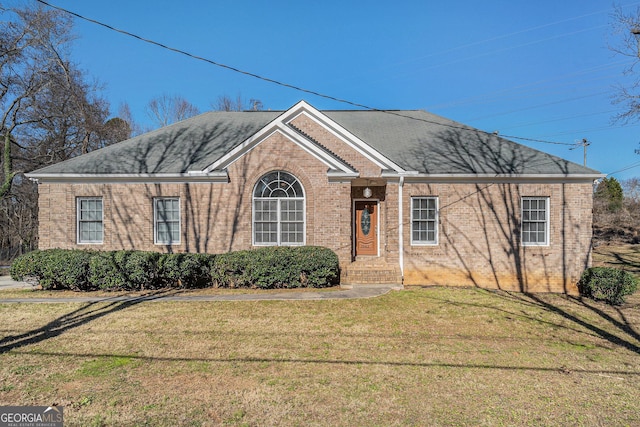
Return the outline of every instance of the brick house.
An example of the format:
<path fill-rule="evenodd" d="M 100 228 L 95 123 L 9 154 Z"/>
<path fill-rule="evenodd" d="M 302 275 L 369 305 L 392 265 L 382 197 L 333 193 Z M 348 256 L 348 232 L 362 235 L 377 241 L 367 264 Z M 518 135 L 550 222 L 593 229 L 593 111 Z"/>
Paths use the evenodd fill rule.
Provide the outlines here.
<path fill-rule="evenodd" d="M 340 256 L 342 284 L 367 283 L 470 286 L 531 292 L 577 292 L 576 281 L 591 261 L 592 212 L 592 184 L 603 175 L 593 170 L 423 111 L 320 111 L 302 100 L 286 111 L 210 112 L 28 174 L 39 183 L 39 248 L 135 249 L 161 251 L 218 253 L 270 245 L 317 245 L 331 248 Z"/>

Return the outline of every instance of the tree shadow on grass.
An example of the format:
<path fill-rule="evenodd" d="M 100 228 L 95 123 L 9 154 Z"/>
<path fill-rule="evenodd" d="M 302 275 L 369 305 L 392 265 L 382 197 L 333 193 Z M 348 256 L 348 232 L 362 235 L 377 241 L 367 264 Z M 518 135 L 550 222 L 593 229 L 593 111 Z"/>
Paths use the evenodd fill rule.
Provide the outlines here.
<path fill-rule="evenodd" d="M 613 256 L 616 261 L 615 263 L 619 265 L 620 268 L 630 271 L 639 275 L 640 271 L 640 262 L 634 259 L 629 256 L 625 257 L 619 253 L 614 253 Z"/>
<path fill-rule="evenodd" d="M 61 316 L 41 327 L 18 335 L 8 336 L 0 339 L 0 354 L 29 345 L 39 343 L 58 336 L 67 331 L 78 327 L 105 316 L 127 309 L 138 304 L 166 296 L 171 291 L 157 291 L 133 298 L 129 298 L 123 301 L 119 300 L 108 299 L 98 302 L 93 302 L 87 303 L 75 310 Z"/>
<path fill-rule="evenodd" d="M 587 299 L 576 297 L 566 297 L 573 303 L 579 307 L 586 309 L 599 316 L 599 318 L 614 328 L 615 332 L 611 332 L 583 318 L 547 301 L 535 294 L 526 294 L 536 305 L 559 315 L 573 323 L 586 329 L 612 344 L 625 348 L 635 353 L 640 354 L 640 335 L 628 319 L 623 310 L 618 307 L 612 307 L 611 310 L 616 311 L 621 319 L 616 318 L 603 309 L 603 305 Z"/>
<path fill-rule="evenodd" d="M 616 311 L 620 319 L 616 318 L 605 310 L 602 305 L 586 299 L 567 296 L 568 301 L 580 308 L 589 310 L 615 329 L 615 332 L 611 332 L 585 318 L 581 317 L 558 305 L 553 304 L 540 295 L 528 293 L 496 292 L 495 295 L 513 302 L 535 307 L 554 313 L 571 322 L 576 328 L 568 328 L 574 331 L 579 332 L 581 327 L 612 344 L 625 348 L 640 355 L 640 334 L 632 324 L 622 308 L 612 306 L 611 310 Z M 567 328 L 565 325 L 556 324 L 556 326 Z M 530 319 L 539 321 L 541 320 L 530 317 Z M 498 308 L 484 306 L 488 308 L 496 309 Z M 476 306 L 483 306 L 479 304 L 472 304 Z"/>

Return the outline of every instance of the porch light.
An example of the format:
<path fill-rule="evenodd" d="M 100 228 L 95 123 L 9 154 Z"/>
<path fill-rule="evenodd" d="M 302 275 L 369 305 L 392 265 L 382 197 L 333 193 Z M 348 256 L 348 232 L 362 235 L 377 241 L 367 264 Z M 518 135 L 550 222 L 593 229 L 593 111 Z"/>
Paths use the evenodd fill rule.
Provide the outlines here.
<path fill-rule="evenodd" d="M 372 190 L 368 187 L 366 187 L 363 191 L 363 196 L 366 198 L 370 198 L 372 195 Z"/>

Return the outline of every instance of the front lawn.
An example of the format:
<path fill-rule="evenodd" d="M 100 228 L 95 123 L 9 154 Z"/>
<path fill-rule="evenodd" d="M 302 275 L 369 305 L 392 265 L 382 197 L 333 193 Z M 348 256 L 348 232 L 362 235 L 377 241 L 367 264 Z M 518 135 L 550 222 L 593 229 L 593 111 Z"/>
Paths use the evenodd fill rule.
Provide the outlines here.
<path fill-rule="evenodd" d="M 535 296 L 459 288 L 425 288 L 394 292 L 379 298 L 356 300 L 233 302 L 122 302 L 83 304 L 0 304 L 0 405 L 64 405 L 66 426 L 276 425 L 352 426 L 357 425 L 460 425 L 464 426 L 561 425 L 640 425 L 640 299 L 636 293 L 622 308 L 556 295 Z"/>
<path fill-rule="evenodd" d="M 613 245 L 603 245 L 596 246 L 593 251 L 593 262 L 594 266 L 599 266 L 610 267 L 627 270 L 640 278 L 640 245 L 623 244 Z"/>

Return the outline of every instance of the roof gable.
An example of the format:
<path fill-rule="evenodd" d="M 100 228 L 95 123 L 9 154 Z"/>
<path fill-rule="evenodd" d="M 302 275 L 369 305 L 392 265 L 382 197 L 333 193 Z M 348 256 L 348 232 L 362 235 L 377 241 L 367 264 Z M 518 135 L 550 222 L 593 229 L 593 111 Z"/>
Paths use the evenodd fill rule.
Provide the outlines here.
<path fill-rule="evenodd" d="M 323 115 L 302 100 L 290 109 L 284 112 L 253 135 L 242 142 L 204 169 L 204 173 L 225 170 L 232 164 L 254 149 L 274 133 L 279 133 L 325 164 L 328 169 L 328 175 L 333 178 L 341 177 L 346 178 L 353 178 L 359 175 L 358 171 L 338 156 L 291 124 L 292 118 L 303 112 L 315 116 Z"/>

